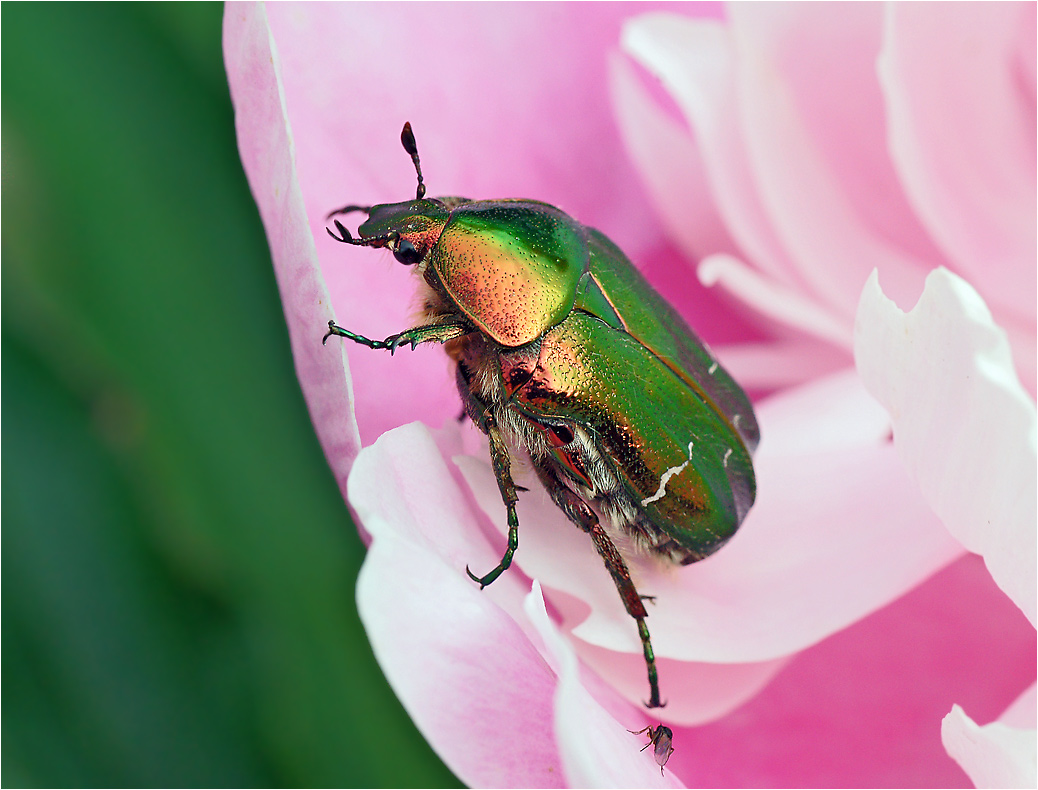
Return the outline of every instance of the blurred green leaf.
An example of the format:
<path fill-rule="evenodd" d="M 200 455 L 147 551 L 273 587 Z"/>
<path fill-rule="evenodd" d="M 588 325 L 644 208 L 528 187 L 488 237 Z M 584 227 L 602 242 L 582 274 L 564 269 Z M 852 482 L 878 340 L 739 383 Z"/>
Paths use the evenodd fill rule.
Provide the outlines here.
<path fill-rule="evenodd" d="M 3 320 L 3 633 L 4 641 L 3 752 L 6 785 L 221 785 L 407 786 L 457 784 L 414 728 L 381 676 L 357 617 L 353 591 L 364 550 L 320 451 L 296 382 L 265 239 L 239 163 L 220 51 L 222 7 L 209 4 L 103 5 L 7 4 L 2 28 Z"/>

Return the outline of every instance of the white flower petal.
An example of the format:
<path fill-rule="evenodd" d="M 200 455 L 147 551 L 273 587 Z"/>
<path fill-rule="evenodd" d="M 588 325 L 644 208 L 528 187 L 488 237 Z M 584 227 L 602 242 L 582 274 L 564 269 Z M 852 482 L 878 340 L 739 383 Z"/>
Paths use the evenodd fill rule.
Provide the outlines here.
<path fill-rule="evenodd" d="M 942 740 L 949 755 L 955 759 L 978 788 L 1034 788 L 1038 783 L 1038 732 L 1034 729 L 1017 729 L 998 722 L 979 727 L 956 704 L 942 722 L 941 731 Z"/>
<path fill-rule="evenodd" d="M 891 414 L 897 450 L 932 508 L 953 535 L 970 550 L 983 555 L 993 578 L 1034 624 L 1036 617 L 1036 477 L 1036 406 L 1016 378 L 1005 334 L 994 324 L 984 302 L 964 280 L 940 268 L 929 275 L 922 298 L 913 310 L 906 314 L 884 296 L 874 273 L 862 293 L 856 328 L 856 362 L 864 384 Z"/>

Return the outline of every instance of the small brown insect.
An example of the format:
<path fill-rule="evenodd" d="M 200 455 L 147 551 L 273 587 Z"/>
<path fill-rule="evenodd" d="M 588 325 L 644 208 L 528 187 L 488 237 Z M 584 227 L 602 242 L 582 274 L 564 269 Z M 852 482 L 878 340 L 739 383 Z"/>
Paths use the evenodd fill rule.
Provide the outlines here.
<path fill-rule="evenodd" d="M 661 724 L 654 728 L 650 725 L 639 731 L 628 731 L 634 734 L 646 734 L 650 741 L 642 748 L 642 752 L 651 745 L 654 749 L 654 757 L 661 769 L 663 775 L 663 768 L 674 750 L 672 743 L 673 734 L 670 728 Z"/>

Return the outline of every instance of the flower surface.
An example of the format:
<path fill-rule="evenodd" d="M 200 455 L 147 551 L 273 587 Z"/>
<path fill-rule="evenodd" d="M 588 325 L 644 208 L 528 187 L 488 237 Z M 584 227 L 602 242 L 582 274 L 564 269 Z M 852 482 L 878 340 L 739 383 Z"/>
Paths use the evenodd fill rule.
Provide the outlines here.
<path fill-rule="evenodd" d="M 1029 535 L 1034 555 L 1034 483 L 1005 540 L 971 542 L 977 519 L 952 534 L 947 500 L 925 483 L 927 465 L 941 457 L 936 431 L 911 428 L 937 395 L 918 384 L 940 380 L 944 359 L 914 356 L 862 334 L 863 315 L 881 339 L 898 323 L 869 274 L 905 309 L 918 300 L 928 273 L 941 265 L 961 274 L 1008 338 L 994 359 L 965 358 L 959 375 L 994 364 L 996 385 L 938 411 L 950 434 L 1008 392 L 1019 413 L 989 447 L 963 433 L 967 452 L 980 467 L 1006 455 L 1034 464 L 1034 154 L 1018 131 L 1034 118 L 1034 40 L 1018 11 L 924 11 L 876 6 L 733 7 L 723 22 L 714 8 L 625 20 L 646 5 L 228 5 L 225 47 L 242 159 L 268 233 L 299 377 L 319 438 L 372 546 L 358 583 L 358 606 L 382 669 L 421 730 L 459 778 L 473 785 L 953 785 L 966 780 L 939 745 L 940 719 L 957 702 L 978 717 L 995 718 L 1034 678 L 1034 631 L 973 557 L 956 561 L 965 547 L 983 554 L 1001 588 L 1034 592 L 1034 570 L 1004 546 Z M 391 257 L 335 243 L 324 231 L 326 213 L 345 203 L 395 202 L 410 197 L 415 174 L 396 142 L 402 120 L 412 121 L 431 194 L 544 199 L 611 236 L 717 350 L 724 364 L 759 400 L 758 500 L 740 531 L 722 552 L 679 571 L 634 557 L 631 570 L 641 592 L 657 596 L 649 617 L 667 707 L 650 718 L 640 704 L 647 691 L 636 631 L 591 545 L 520 467 L 520 547 L 512 569 L 481 593 L 463 572 L 493 568 L 503 551 L 504 513 L 483 437 L 457 422 L 458 402 L 447 360 L 434 347 L 395 355 L 319 341 L 329 320 L 375 338 L 408 328 L 415 284 Z M 674 728 L 675 752 L 662 776 L 636 731 L 659 720 Z M 971 327 L 939 313 L 919 320 L 923 329 L 973 337 Z M 978 129 L 956 112 L 963 91 L 985 109 Z M 904 413 L 879 392 L 885 380 L 910 406 Z M 719 284 L 734 300 L 725 305 L 695 281 Z M 669 96 L 644 80 L 635 64 L 658 76 Z M 976 69 L 956 62 L 973 52 Z M 986 504 L 1003 489 L 983 489 Z"/>

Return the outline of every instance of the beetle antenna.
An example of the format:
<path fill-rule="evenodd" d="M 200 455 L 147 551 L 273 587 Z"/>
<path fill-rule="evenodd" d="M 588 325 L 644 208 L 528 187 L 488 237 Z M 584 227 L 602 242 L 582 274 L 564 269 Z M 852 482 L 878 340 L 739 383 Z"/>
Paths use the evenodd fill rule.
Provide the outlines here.
<path fill-rule="evenodd" d="M 326 230 L 331 237 L 337 241 L 344 243 L 356 244 L 357 242 L 339 220 L 335 220 L 334 223 L 339 233 L 338 237 L 330 228 L 326 228 Z"/>
<path fill-rule="evenodd" d="M 394 231 L 382 236 L 376 236 L 364 238 L 355 238 L 343 224 L 338 220 L 334 220 L 334 225 L 338 231 L 338 235 L 330 228 L 325 227 L 329 235 L 338 242 L 358 246 L 366 246 L 376 248 L 388 247 L 395 249 L 394 245 L 399 237 L 399 234 Z"/>
<path fill-rule="evenodd" d="M 409 122 L 405 122 L 401 134 L 401 142 L 406 152 L 410 155 L 416 170 L 418 181 L 416 193 L 416 200 L 420 200 L 425 196 L 426 190 L 420 165 L 420 162 L 415 138 Z"/>

